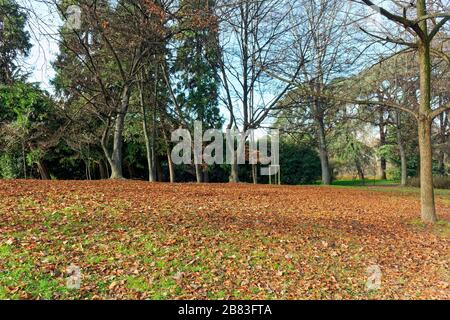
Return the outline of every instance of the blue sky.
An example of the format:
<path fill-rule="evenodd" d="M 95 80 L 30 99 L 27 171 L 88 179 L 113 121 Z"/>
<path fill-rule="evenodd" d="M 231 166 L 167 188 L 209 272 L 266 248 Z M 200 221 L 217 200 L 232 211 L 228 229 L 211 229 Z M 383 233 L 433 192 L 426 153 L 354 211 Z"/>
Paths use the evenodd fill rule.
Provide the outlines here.
<path fill-rule="evenodd" d="M 50 63 L 55 59 L 58 52 L 58 44 L 55 35 L 59 27 L 62 23 L 55 9 L 41 3 L 35 0 L 19 0 L 18 3 L 36 14 L 30 14 L 29 22 L 27 29 L 31 37 L 31 42 L 33 46 L 28 57 L 23 62 L 24 66 L 31 74 L 29 81 L 41 83 L 41 88 L 52 91 L 51 87 L 49 83 L 51 79 L 54 75 L 54 71 Z"/>

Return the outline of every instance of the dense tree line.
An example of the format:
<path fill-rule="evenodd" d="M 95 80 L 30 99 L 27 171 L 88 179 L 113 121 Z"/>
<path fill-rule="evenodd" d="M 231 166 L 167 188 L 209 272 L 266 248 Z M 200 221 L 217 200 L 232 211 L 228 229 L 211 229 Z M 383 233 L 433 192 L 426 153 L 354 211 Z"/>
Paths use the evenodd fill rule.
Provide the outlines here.
<path fill-rule="evenodd" d="M 171 132 L 181 127 L 193 132 L 195 121 L 200 121 L 204 129 L 270 130 L 281 129 L 281 182 L 287 184 L 316 183 L 330 184 L 338 176 L 354 176 L 364 181 L 369 176 L 397 180 L 404 186 L 411 177 L 420 177 L 422 193 L 422 216 L 425 221 L 435 222 L 433 176 L 448 177 L 450 91 L 448 86 L 450 61 L 449 46 L 449 8 L 445 1 L 415 1 L 405 5 L 394 2 L 384 9 L 372 1 L 254 0 L 117 0 L 36 0 L 57 11 L 63 22 L 69 20 L 70 6 L 77 5 L 81 13 L 79 27 L 64 23 L 58 30 L 59 55 L 53 63 L 56 75 L 52 81 L 54 92 L 49 94 L 27 80 L 27 73 L 20 65 L 32 46 L 26 26 L 32 10 L 17 0 L 0 0 L 0 174 L 1 178 L 84 179 L 145 179 L 151 181 L 242 182 L 267 183 L 269 178 L 258 175 L 260 164 L 238 165 L 236 157 L 231 165 L 173 165 Z"/>

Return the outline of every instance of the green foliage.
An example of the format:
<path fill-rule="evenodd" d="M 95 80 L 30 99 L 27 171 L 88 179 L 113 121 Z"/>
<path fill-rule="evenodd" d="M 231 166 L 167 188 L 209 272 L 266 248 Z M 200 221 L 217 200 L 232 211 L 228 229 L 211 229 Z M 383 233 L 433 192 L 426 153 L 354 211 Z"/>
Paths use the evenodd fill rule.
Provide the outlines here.
<path fill-rule="evenodd" d="M 373 149 L 368 146 L 357 137 L 354 124 L 348 122 L 337 127 L 333 133 L 333 142 L 330 147 L 330 149 L 335 157 L 338 165 L 347 170 L 353 170 L 355 169 L 360 173 L 364 172 L 364 168 L 371 163 L 373 153 Z"/>
<path fill-rule="evenodd" d="M 201 12 L 206 15 L 214 15 L 207 10 L 203 12 L 204 8 L 204 3 L 193 0 L 184 0 L 186 18 L 181 27 L 186 26 L 189 31 L 184 32 L 178 38 L 180 45 L 177 51 L 176 61 L 173 68 L 175 73 L 178 73 L 179 81 L 177 87 L 177 98 L 184 107 L 186 115 L 190 122 L 194 120 L 202 121 L 203 124 L 210 128 L 220 128 L 223 122 L 218 105 L 219 93 L 218 56 L 217 31 L 208 24 L 202 25 L 196 25 L 198 17 L 196 13 Z M 212 9 L 215 4 L 211 0 L 208 8 Z"/>
<path fill-rule="evenodd" d="M 20 82 L 7 85 L 0 85 L 0 130 L 1 134 L 0 139 L 0 151 L 5 152 L 10 157 L 2 159 L 2 177 L 22 177 L 23 171 L 22 167 L 24 160 L 25 155 L 28 165 L 33 165 L 36 161 L 44 159 L 46 153 L 52 145 L 49 141 L 53 131 L 59 126 L 59 119 L 55 110 L 53 102 L 46 92 L 39 89 L 36 85 Z"/>
<path fill-rule="evenodd" d="M 4 155 L 0 155 L 0 178 L 5 179 L 13 179 L 18 177 L 20 169 L 17 163 L 11 154 L 2 154 Z"/>
<path fill-rule="evenodd" d="M 18 71 L 16 60 L 20 55 L 26 55 L 31 47 L 29 40 L 29 33 L 25 29 L 26 22 L 27 18 L 25 12 L 22 11 L 15 0 L 0 0 L 0 79 L 0 83 L 12 83 Z"/>
<path fill-rule="evenodd" d="M 283 184 L 293 185 L 298 184 L 309 184 L 313 183 L 320 178 L 321 170 L 320 160 L 316 151 L 306 146 L 285 141 L 281 143 L 280 150 L 280 164 L 282 172 L 281 175 L 281 179 Z"/>

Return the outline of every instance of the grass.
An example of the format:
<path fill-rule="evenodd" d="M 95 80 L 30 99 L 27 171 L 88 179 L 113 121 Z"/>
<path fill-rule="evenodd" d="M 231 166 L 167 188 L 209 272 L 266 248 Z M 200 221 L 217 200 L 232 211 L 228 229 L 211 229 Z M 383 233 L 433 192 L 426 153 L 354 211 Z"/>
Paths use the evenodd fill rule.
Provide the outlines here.
<path fill-rule="evenodd" d="M 339 180 L 333 181 L 332 185 L 337 186 L 389 186 L 394 186 L 398 184 L 398 182 L 393 180 L 385 180 L 369 179 L 361 180 L 355 179 L 353 180 Z"/>
<path fill-rule="evenodd" d="M 174 185 L 127 181 L 74 182 L 0 181 L 0 230 L 0 299 L 305 299 L 382 299 L 448 297 L 448 293 L 439 287 L 447 277 L 449 222 L 441 222 L 432 228 L 420 223 L 416 215 L 418 200 L 395 187 L 365 187 L 340 185 L 330 188 L 305 186 L 295 187 L 259 185 Z M 383 271 L 383 289 L 377 292 L 365 291 L 366 267 L 379 263 Z M 79 290 L 66 289 L 67 267 L 72 263 L 81 268 L 82 284 Z M 440 215 L 449 221 L 448 207 L 442 204 Z M 391 190 L 389 196 L 381 192 L 365 192 L 365 190 Z"/>
<path fill-rule="evenodd" d="M 351 188 L 359 190 L 365 190 L 385 192 L 396 194 L 408 195 L 412 196 L 416 196 L 420 195 L 420 188 L 412 187 L 403 187 L 399 185 L 397 181 L 391 180 L 367 180 L 364 185 L 361 180 L 338 180 L 333 182 L 332 186 L 335 187 Z M 435 194 L 439 202 L 443 203 L 445 205 L 450 205 L 450 189 L 435 189 Z"/>

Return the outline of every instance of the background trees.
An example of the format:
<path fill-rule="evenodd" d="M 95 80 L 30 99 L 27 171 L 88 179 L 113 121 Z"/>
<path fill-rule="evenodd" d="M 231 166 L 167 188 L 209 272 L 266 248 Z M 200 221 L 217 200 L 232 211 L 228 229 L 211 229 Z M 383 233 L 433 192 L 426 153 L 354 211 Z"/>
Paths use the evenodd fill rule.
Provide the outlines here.
<path fill-rule="evenodd" d="M 18 63 L 17 59 L 27 55 L 31 46 L 29 39 L 30 38 L 29 33 L 25 30 L 26 20 L 26 15 L 24 11 L 20 9 L 19 5 L 13 0 L 1 0 L 0 3 L 0 83 L 12 83 L 15 78 L 19 76 L 18 72 L 23 70 L 19 70 L 17 64 Z"/>
<path fill-rule="evenodd" d="M 378 179 L 396 179 L 402 186 L 412 177 L 420 176 L 422 192 L 422 214 L 424 221 L 434 222 L 433 175 L 448 179 L 449 127 L 450 98 L 448 85 L 450 62 L 449 46 L 448 5 L 442 1 L 415 1 L 412 5 L 386 2 L 383 9 L 375 1 L 302 1 L 141 0 L 125 1 L 87 0 L 76 1 L 82 12 L 80 29 L 66 24 L 54 29 L 56 35 L 47 35 L 59 44 L 58 58 L 52 63 L 57 75 L 52 80 L 54 93 L 49 94 L 26 81 L 26 70 L 20 61 L 31 48 L 25 22 L 39 14 L 13 0 L 0 0 L 0 77 L 1 83 L 0 116 L 2 177 L 76 178 L 80 179 L 133 178 L 154 181 L 222 181 L 267 182 L 266 177 L 258 177 L 256 164 L 239 167 L 236 162 L 230 166 L 184 165 L 176 166 L 172 163 L 170 133 L 181 126 L 193 131 L 194 120 L 202 121 L 203 128 L 225 128 L 238 130 L 259 129 L 260 137 L 273 128 L 282 129 L 282 183 L 315 183 L 319 176 L 322 184 L 330 184 L 334 178 L 345 176 L 365 178 L 375 176 L 378 167 Z M 67 9 L 74 1 L 35 0 L 58 12 L 63 22 L 67 17 Z"/>

